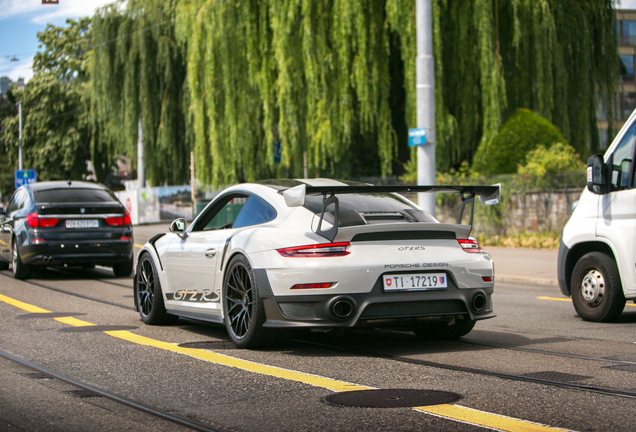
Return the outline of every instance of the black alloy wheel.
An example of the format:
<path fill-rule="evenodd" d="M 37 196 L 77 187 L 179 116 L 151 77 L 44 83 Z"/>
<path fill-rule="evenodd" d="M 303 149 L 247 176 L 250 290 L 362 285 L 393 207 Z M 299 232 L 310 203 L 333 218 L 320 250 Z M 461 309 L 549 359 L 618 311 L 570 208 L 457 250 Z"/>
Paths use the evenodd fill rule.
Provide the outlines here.
<path fill-rule="evenodd" d="M 135 287 L 136 302 L 141 319 L 145 323 L 151 325 L 156 325 L 169 324 L 175 321 L 178 317 L 168 314 L 165 308 L 163 297 L 159 280 L 155 266 L 151 256 L 145 252 L 139 262 L 136 274 Z"/>
<path fill-rule="evenodd" d="M 31 273 L 31 266 L 23 264 L 20 256 L 16 239 L 14 238 L 12 245 L 12 267 L 13 277 L 16 279 L 25 279 L 29 277 Z"/>
<path fill-rule="evenodd" d="M 246 257 L 242 255 L 235 255 L 228 264 L 223 287 L 223 307 L 225 324 L 229 335 L 236 347 L 250 349 L 280 346 L 288 342 L 288 336 L 279 329 L 262 327 L 266 319 L 263 301 L 259 294 L 258 286 L 251 267 Z"/>

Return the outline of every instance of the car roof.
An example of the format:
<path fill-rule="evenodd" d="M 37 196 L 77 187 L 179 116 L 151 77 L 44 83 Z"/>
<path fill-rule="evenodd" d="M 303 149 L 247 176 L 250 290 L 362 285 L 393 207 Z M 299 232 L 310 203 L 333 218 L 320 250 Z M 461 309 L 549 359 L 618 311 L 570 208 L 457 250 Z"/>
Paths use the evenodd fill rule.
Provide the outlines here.
<path fill-rule="evenodd" d="M 33 191 L 42 191 L 56 189 L 89 189 L 108 190 L 105 186 L 99 183 L 92 182 L 78 181 L 48 181 L 46 182 L 38 182 L 27 185 L 27 188 Z"/>

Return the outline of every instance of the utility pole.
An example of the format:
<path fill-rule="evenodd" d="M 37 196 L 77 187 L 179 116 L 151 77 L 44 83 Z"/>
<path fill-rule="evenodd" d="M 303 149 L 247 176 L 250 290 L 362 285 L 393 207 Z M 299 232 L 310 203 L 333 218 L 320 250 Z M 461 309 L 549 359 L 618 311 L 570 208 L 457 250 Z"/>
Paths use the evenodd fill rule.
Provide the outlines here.
<path fill-rule="evenodd" d="M 435 134 L 435 112 L 434 75 L 435 71 L 433 53 L 432 10 L 431 0 L 415 0 L 416 12 L 417 46 L 416 69 L 417 127 L 425 129 L 425 138 L 426 144 L 417 146 L 418 185 L 436 185 Z M 429 193 L 418 193 L 419 206 L 434 216 L 436 203 L 435 194 Z"/>
<path fill-rule="evenodd" d="M 19 167 L 19 171 L 23 170 L 23 166 L 22 145 L 22 102 L 20 101 L 18 102 L 19 116 Z"/>
<path fill-rule="evenodd" d="M 139 117 L 138 124 L 138 155 L 137 170 L 138 188 L 145 188 L 146 184 L 145 177 L 144 154 L 143 141 L 143 133 L 142 126 L 141 117 Z"/>

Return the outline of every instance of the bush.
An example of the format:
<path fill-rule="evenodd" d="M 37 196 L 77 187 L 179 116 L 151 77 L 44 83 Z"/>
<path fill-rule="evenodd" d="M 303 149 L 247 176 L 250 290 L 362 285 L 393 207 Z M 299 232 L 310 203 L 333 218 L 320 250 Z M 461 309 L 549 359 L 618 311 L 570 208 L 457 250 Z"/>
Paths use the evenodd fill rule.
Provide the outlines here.
<path fill-rule="evenodd" d="M 515 111 L 504 124 L 498 134 L 492 141 L 482 143 L 478 148 L 473 161 L 473 170 L 486 175 L 496 175 L 516 172 L 518 165 L 526 165 L 527 154 L 541 145 L 550 146 L 555 143 L 566 143 L 565 139 L 554 125 L 539 115 L 527 109 L 520 108 Z"/>
<path fill-rule="evenodd" d="M 540 145 L 536 148 L 527 154 L 525 166 L 519 165 L 517 172 L 524 175 L 540 177 L 551 176 L 555 176 L 564 172 L 585 171 L 585 165 L 580 161 L 579 156 L 570 145 L 558 142 L 547 148 L 543 145 Z"/>

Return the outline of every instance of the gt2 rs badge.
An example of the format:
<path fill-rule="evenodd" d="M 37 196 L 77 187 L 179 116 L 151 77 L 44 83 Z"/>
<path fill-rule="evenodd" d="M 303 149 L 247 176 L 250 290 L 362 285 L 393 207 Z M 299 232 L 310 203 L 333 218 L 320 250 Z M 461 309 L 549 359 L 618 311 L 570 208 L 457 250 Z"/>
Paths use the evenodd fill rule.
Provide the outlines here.
<path fill-rule="evenodd" d="M 201 302 L 212 302 L 218 300 L 218 295 L 210 290 L 197 291 L 195 290 L 180 290 L 174 293 L 166 293 L 166 300 L 180 301 Z"/>
<path fill-rule="evenodd" d="M 398 247 L 398 251 L 416 251 L 425 250 L 425 247 L 421 246 L 401 246 L 403 247 Z"/>

